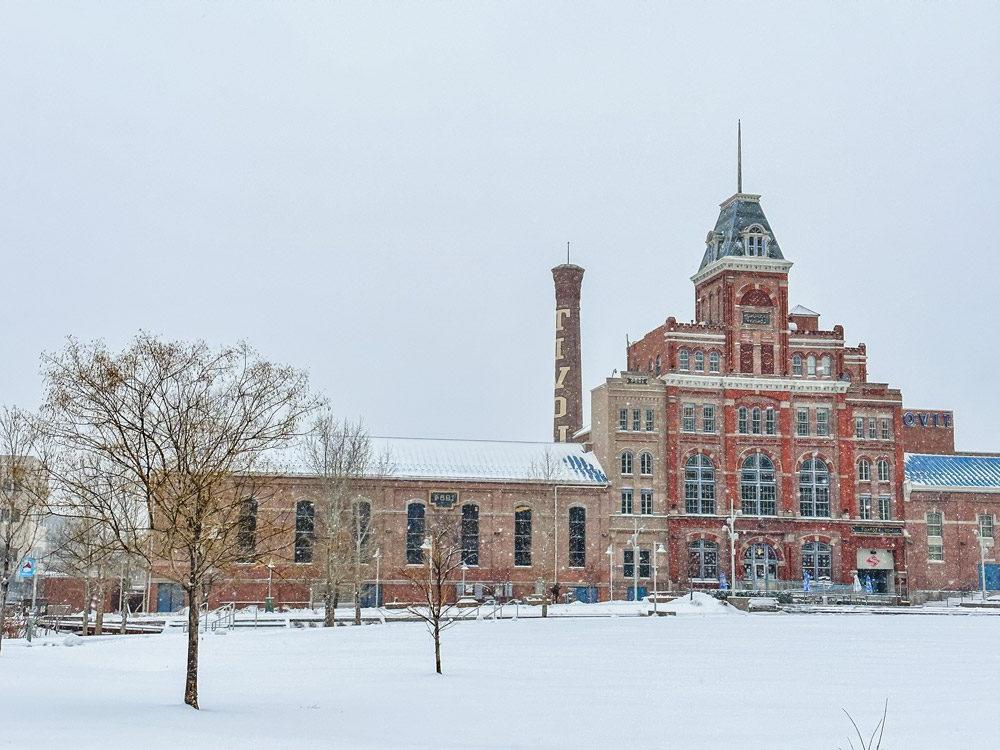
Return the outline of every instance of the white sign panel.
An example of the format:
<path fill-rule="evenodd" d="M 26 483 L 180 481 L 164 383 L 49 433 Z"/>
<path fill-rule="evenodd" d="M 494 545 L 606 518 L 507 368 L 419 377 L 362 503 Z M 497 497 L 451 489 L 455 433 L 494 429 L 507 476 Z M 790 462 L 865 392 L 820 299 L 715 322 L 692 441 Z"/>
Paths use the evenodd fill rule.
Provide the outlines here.
<path fill-rule="evenodd" d="M 884 549 L 862 548 L 857 551 L 857 568 L 859 571 L 870 570 L 894 570 L 894 565 L 892 551 Z"/>

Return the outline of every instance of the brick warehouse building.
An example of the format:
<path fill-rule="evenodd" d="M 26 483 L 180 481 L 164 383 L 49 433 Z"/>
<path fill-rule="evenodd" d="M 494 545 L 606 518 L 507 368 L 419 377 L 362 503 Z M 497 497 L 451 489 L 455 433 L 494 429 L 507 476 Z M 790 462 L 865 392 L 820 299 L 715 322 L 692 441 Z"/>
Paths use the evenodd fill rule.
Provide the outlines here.
<path fill-rule="evenodd" d="M 607 598 L 609 576 L 617 598 L 649 591 L 658 572 L 661 589 L 727 584 L 755 587 L 801 586 L 804 573 L 842 585 L 869 579 L 875 591 L 913 597 L 923 592 L 976 588 L 979 577 L 978 533 L 992 537 L 1000 491 L 1000 457 L 955 454 L 952 413 L 907 410 L 899 389 L 868 381 L 866 345 L 848 346 L 842 325 L 821 328 L 819 312 L 789 302 L 790 268 L 756 195 L 738 192 L 723 203 L 695 276 L 695 322 L 683 323 L 672 317 L 627 347 L 625 369 L 591 391 L 591 426 L 582 426 L 580 300 L 584 269 L 568 262 L 553 269 L 556 297 L 553 443 L 379 439 L 398 467 L 390 478 L 358 488 L 371 510 L 375 549 L 380 549 L 380 592 L 370 580 L 368 600 L 413 600 L 409 576 L 422 565 L 416 545 L 428 515 L 475 513 L 475 559 L 466 572 L 469 593 L 523 596 L 555 582 L 581 599 Z M 297 531 L 290 524 L 271 574 L 276 603 L 301 606 L 317 600 L 318 571 L 312 562 L 295 562 Z M 219 576 L 210 593 L 213 602 L 262 603 L 267 590 L 268 561 L 262 558 Z M 315 494 L 315 479 L 293 468 L 275 472 L 276 497 L 291 517 Z M 179 602 L 170 582 L 158 579 L 152 592 L 159 609 L 171 609 Z M 986 550 L 988 581 L 998 577 L 992 548 Z M 557 472 L 538 472 L 550 463 Z"/>

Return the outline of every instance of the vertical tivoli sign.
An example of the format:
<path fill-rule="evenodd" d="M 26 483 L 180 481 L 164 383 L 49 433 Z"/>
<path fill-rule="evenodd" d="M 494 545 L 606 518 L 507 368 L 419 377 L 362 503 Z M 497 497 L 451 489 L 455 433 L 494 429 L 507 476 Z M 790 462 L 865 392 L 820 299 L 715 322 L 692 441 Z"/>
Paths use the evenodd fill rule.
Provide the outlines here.
<path fill-rule="evenodd" d="M 556 299 L 555 321 L 554 406 L 553 439 L 558 442 L 569 442 L 575 433 L 582 427 L 582 398 L 580 300 L 581 288 L 584 269 L 573 264 L 563 264 L 552 269 Z"/>

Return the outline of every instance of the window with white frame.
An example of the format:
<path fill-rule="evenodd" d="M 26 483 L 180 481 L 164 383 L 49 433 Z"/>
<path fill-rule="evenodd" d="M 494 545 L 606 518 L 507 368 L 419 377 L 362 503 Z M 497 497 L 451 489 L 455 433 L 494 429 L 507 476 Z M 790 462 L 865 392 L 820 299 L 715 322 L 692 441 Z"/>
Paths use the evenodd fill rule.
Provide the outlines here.
<path fill-rule="evenodd" d="M 800 512 L 801 516 L 818 517 L 830 517 L 829 471 L 825 462 L 818 458 L 812 458 L 803 462 L 799 472 L 799 484 Z"/>
<path fill-rule="evenodd" d="M 799 376 L 803 375 L 803 362 L 801 354 L 794 354 L 792 358 L 792 374 L 795 376 Z"/>
<path fill-rule="evenodd" d="M 711 404 L 704 404 L 702 410 L 703 412 L 702 431 L 706 433 L 714 433 L 716 429 L 715 406 Z"/>
<path fill-rule="evenodd" d="M 819 370 L 819 374 L 825 377 L 829 377 L 831 373 L 831 359 L 829 355 L 825 355 L 820 359 Z"/>
<path fill-rule="evenodd" d="M 628 410 L 623 408 L 624 409 L 619 409 L 619 420 L 618 427 L 619 431 L 626 431 L 628 428 Z"/>
<path fill-rule="evenodd" d="M 653 512 L 653 489 L 642 489 L 640 492 L 640 511 L 642 515 L 651 515 Z"/>
<path fill-rule="evenodd" d="M 829 544 L 814 541 L 804 544 L 802 548 L 802 562 L 803 574 L 808 573 L 814 580 L 820 578 L 832 578 L 832 550 Z"/>
<path fill-rule="evenodd" d="M 816 410 L 816 433 L 818 436 L 825 437 L 830 435 L 830 414 L 829 409 L 821 408 Z"/>
<path fill-rule="evenodd" d="M 694 372 L 704 372 L 705 368 L 705 356 L 703 351 L 697 350 L 694 354 Z"/>
<path fill-rule="evenodd" d="M 682 431 L 687 432 L 694 432 L 696 429 L 695 404 L 685 403 L 682 407 Z"/>
<path fill-rule="evenodd" d="M 634 549 L 627 548 L 623 550 L 623 576 L 626 578 L 633 578 L 635 575 L 635 564 Z"/>
<path fill-rule="evenodd" d="M 809 412 L 807 408 L 798 408 L 796 411 L 796 436 L 807 436 L 810 434 L 809 427 Z"/>
<path fill-rule="evenodd" d="M 763 235 L 758 233 L 749 233 L 746 237 L 747 256 L 754 257 L 763 257 L 765 243 Z"/>
<path fill-rule="evenodd" d="M 685 468 L 685 512 L 691 514 L 715 514 L 715 468 L 709 457 L 703 454 L 697 454 L 692 456 L 687 460 Z"/>
<path fill-rule="evenodd" d="M 943 514 L 938 511 L 932 511 L 927 513 L 925 517 L 926 523 L 928 552 L 927 556 L 929 561 L 944 561 L 943 536 Z"/>
<path fill-rule="evenodd" d="M 623 488 L 621 491 L 621 513 L 624 515 L 633 515 L 633 489 L 629 488 Z"/>
<path fill-rule="evenodd" d="M 871 462 L 867 459 L 861 458 L 857 464 L 857 476 L 859 481 L 871 481 Z"/>
<path fill-rule="evenodd" d="M 855 437 L 858 439 L 864 439 L 864 426 L 865 422 L 863 417 L 855 417 Z"/>
<path fill-rule="evenodd" d="M 884 441 L 888 441 L 892 439 L 891 424 L 891 420 L 887 418 L 881 418 L 881 439 Z"/>
<path fill-rule="evenodd" d="M 760 408 L 754 408 L 751 413 L 751 430 L 752 434 L 761 434 L 762 421 L 761 420 L 762 413 Z"/>
<path fill-rule="evenodd" d="M 631 451 L 624 451 L 621 455 L 620 462 L 621 475 L 631 475 L 633 472 L 633 455 Z"/>
<path fill-rule="evenodd" d="M 868 439 L 877 439 L 878 435 L 877 426 L 877 422 L 876 418 L 872 417 L 868 419 Z"/>
<path fill-rule="evenodd" d="M 979 534 L 981 538 L 994 539 L 994 517 L 990 514 L 981 514 L 978 516 Z"/>
<path fill-rule="evenodd" d="M 651 557 L 649 549 L 639 549 L 639 578 L 649 578 L 651 575 L 651 570 L 650 559 Z"/>
<path fill-rule="evenodd" d="M 861 494 L 858 499 L 859 505 L 859 518 L 863 520 L 871 520 L 872 516 L 872 496 L 869 494 Z"/>
<path fill-rule="evenodd" d="M 743 513 L 749 515 L 773 516 L 777 515 L 776 506 L 776 482 L 774 465 L 769 458 L 759 453 L 755 453 L 745 459 L 742 465 L 740 477 L 741 507 Z"/>
<path fill-rule="evenodd" d="M 688 371 L 690 368 L 690 352 L 686 349 L 681 349 L 678 354 L 678 369 L 682 371 Z"/>
<path fill-rule="evenodd" d="M 808 376 L 813 377 L 816 375 L 816 359 L 814 355 L 808 355 L 806 359 L 806 367 Z"/>
<path fill-rule="evenodd" d="M 891 520 L 892 516 L 891 500 L 891 496 L 887 495 L 880 495 L 878 499 L 878 504 L 879 520 Z"/>
<path fill-rule="evenodd" d="M 774 435 L 776 430 L 775 411 L 772 407 L 765 410 L 765 433 L 769 435 Z"/>
<path fill-rule="evenodd" d="M 877 472 L 878 480 L 882 482 L 888 482 L 890 479 L 890 463 L 885 459 L 879 459 L 877 462 Z"/>
<path fill-rule="evenodd" d="M 641 409 L 632 409 L 632 431 L 638 432 L 641 428 Z"/>
<path fill-rule="evenodd" d="M 719 352 L 715 351 L 711 351 L 709 354 L 709 372 L 716 373 L 720 372 L 721 366 L 721 360 Z"/>
<path fill-rule="evenodd" d="M 640 456 L 640 473 L 644 476 L 651 476 L 653 473 L 653 458 L 650 452 L 643 452 Z"/>
<path fill-rule="evenodd" d="M 741 434 L 746 434 L 749 432 L 748 417 L 748 411 L 747 407 L 740 407 L 738 410 L 738 432 Z"/>
<path fill-rule="evenodd" d="M 653 432 L 655 428 L 654 409 L 645 409 L 645 431 L 649 432 Z"/>
<path fill-rule="evenodd" d="M 705 540 L 696 540 L 688 544 L 689 574 L 692 579 L 713 580 L 718 577 L 718 546 L 716 542 Z"/>

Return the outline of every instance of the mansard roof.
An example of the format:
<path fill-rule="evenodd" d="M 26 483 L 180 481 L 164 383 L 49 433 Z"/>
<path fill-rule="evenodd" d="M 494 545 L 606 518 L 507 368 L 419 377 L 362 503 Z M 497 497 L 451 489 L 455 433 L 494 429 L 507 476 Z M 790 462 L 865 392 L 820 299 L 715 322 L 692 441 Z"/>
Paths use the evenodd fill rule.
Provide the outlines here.
<path fill-rule="evenodd" d="M 741 237 L 744 231 L 756 225 L 762 228 L 769 237 L 767 245 L 767 257 L 779 260 L 784 259 L 767 219 L 760 205 L 760 195 L 737 193 L 721 204 L 719 216 L 713 232 L 709 234 L 709 239 L 699 271 L 720 258 L 726 256 L 743 256 L 745 252 Z M 721 237 L 721 245 L 716 246 L 715 237 Z"/>

